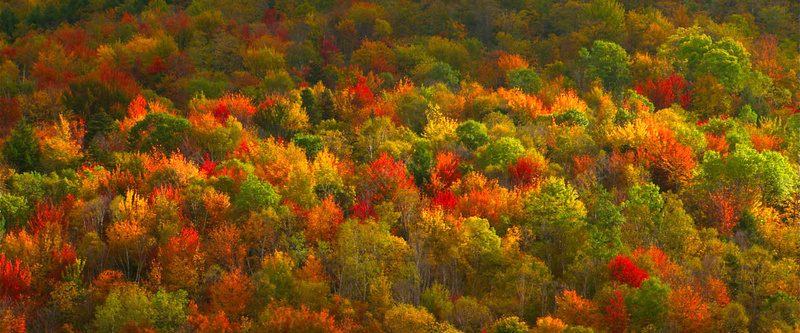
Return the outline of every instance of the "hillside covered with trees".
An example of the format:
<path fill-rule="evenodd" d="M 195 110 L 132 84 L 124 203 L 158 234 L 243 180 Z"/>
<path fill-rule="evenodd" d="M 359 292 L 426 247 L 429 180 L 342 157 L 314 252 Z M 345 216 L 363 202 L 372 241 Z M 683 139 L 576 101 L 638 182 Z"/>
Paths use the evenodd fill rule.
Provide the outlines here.
<path fill-rule="evenodd" d="M 0 332 L 387 332 L 800 332 L 800 195 L 798 169 L 800 114 L 800 3 L 793 0 L 458 0 L 341 1 L 337 0 L 11 0 L 0 3 Z"/>

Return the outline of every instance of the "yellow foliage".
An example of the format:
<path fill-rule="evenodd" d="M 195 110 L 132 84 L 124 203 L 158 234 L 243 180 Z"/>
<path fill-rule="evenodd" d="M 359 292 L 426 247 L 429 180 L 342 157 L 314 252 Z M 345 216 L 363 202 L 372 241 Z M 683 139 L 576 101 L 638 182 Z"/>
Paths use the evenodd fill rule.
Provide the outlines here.
<path fill-rule="evenodd" d="M 607 141 L 614 147 L 620 147 L 624 145 L 627 145 L 631 147 L 639 147 L 650 139 L 657 126 L 652 117 L 647 117 L 645 118 L 639 118 L 621 127 L 613 127 L 607 134 Z"/>
<path fill-rule="evenodd" d="M 556 96 L 553 104 L 551 107 L 551 113 L 558 113 L 565 112 L 572 109 L 575 109 L 581 112 L 585 113 L 588 111 L 588 107 L 586 103 L 578 97 L 576 93 L 571 90 L 567 91 Z"/>
<path fill-rule="evenodd" d="M 117 200 L 116 209 L 114 213 L 114 221 L 122 221 L 127 220 L 141 222 L 145 220 L 148 214 L 149 207 L 146 200 L 132 190 L 128 190 L 125 195 L 125 199 Z"/>
<path fill-rule="evenodd" d="M 536 332 L 543 333 L 560 333 L 564 331 L 567 327 L 565 323 L 559 319 L 550 317 L 551 316 L 542 317 L 537 320 L 537 325 Z"/>
<path fill-rule="evenodd" d="M 458 125 L 456 121 L 445 116 L 442 113 L 439 106 L 432 103 L 426 111 L 426 115 L 428 119 L 428 123 L 424 130 L 423 137 L 428 138 L 434 147 L 438 147 L 442 143 L 454 140 L 456 136 L 455 132 Z"/>
<path fill-rule="evenodd" d="M 78 162 L 83 156 L 81 149 L 81 143 L 83 136 L 82 132 L 79 127 L 74 130 L 72 124 L 60 114 L 58 121 L 41 129 L 37 130 L 37 135 L 41 143 L 42 155 L 42 165 L 49 170 L 58 170 L 65 167 L 68 167 Z"/>

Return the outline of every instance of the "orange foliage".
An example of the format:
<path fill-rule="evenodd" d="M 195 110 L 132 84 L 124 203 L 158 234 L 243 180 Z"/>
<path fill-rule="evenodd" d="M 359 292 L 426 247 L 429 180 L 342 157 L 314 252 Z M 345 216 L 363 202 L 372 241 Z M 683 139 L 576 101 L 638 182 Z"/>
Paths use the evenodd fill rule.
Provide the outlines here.
<path fill-rule="evenodd" d="M 297 277 L 306 281 L 319 282 L 327 281 L 328 279 L 327 275 L 326 275 L 324 266 L 322 265 L 322 261 L 313 254 L 310 254 L 305 262 L 305 266 L 297 272 Z"/>
<path fill-rule="evenodd" d="M 730 298 L 728 290 L 724 282 L 716 278 L 709 276 L 706 283 L 704 288 L 699 288 L 704 294 L 704 298 L 711 302 L 715 302 L 719 307 L 723 307 L 730 302 Z"/>
<path fill-rule="evenodd" d="M 688 286 L 681 286 L 671 292 L 669 299 L 670 310 L 668 315 L 671 320 L 677 322 L 683 332 L 708 332 L 712 326 L 711 315 L 708 306 L 694 289 Z"/>
<path fill-rule="evenodd" d="M 528 119 L 533 120 L 539 116 L 545 114 L 549 114 L 548 110 L 544 108 L 542 101 L 535 96 L 526 94 L 518 90 L 514 89 L 510 90 L 503 88 L 497 89 L 497 94 L 506 101 L 506 105 L 511 112 L 523 115 Z"/>
<path fill-rule="evenodd" d="M 450 187 L 454 182 L 461 178 L 461 173 L 459 169 L 461 164 L 460 158 L 451 152 L 447 151 L 445 152 L 439 152 L 436 156 L 436 165 L 431 173 L 430 184 L 430 188 L 432 192 L 438 192 Z"/>
<path fill-rule="evenodd" d="M 556 317 L 562 320 L 569 325 L 580 325 L 586 327 L 600 327 L 602 320 L 602 316 L 598 307 L 590 300 L 585 299 L 572 290 L 565 290 L 562 294 L 556 297 Z"/>
<path fill-rule="evenodd" d="M 218 282 L 209 288 L 210 304 L 211 311 L 215 313 L 220 312 L 224 312 L 230 318 L 239 318 L 244 312 L 246 308 L 250 305 L 254 290 L 249 277 L 237 269 L 224 274 Z"/>
<path fill-rule="evenodd" d="M 653 180 L 653 182 L 665 189 L 675 189 L 690 182 L 693 177 L 693 171 L 697 164 L 694 154 L 688 146 L 682 144 L 677 141 L 674 133 L 669 129 L 665 127 L 659 127 L 653 131 L 650 138 L 636 151 L 645 158 L 645 163 L 649 166 Z"/>
<path fill-rule="evenodd" d="M 722 157 L 727 156 L 729 149 L 729 145 L 725 136 L 723 135 L 718 135 L 714 133 L 705 133 L 705 136 L 707 143 L 706 149 L 715 151 L 720 153 Z"/>
<path fill-rule="evenodd" d="M 574 156 L 572 158 L 574 166 L 573 170 L 573 174 L 576 176 L 582 174 L 586 172 L 592 171 L 595 162 L 591 155 L 587 154 L 586 155 Z"/>
<path fill-rule="evenodd" d="M 334 238 L 337 233 L 338 227 L 344 220 L 344 212 L 337 204 L 331 195 L 328 195 L 320 204 L 310 209 L 307 216 L 306 223 L 306 237 L 307 241 L 314 245 L 318 240 L 330 242 Z"/>
<path fill-rule="evenodd" d="M 243 267 L 246 254 L 246 248 L 242 241 L 242 237 L 241 232 L 237 226 L 229 223 L 224 223 L 210 233 L 209 240 L 207 244 L 206 250 L 210 259 L 226 268 L 233 269 L 239 269 Z"/>
<path fill-rule="evenodd" d="M 754 149 L 755 149 L 759 152 L 766 150 L 779 151 L 779 148 L 783 141 L 782 139 L 774 135 L 753 133 L 750 137 L 752 141 Z"/>
<path fill-rule="evenodd" d="M 503 72 L 510 70 L 521 68 L 528 68 L 528 63 L 522 56 L 515 54 L 507 54 L 499 57 L 497 61 L 498 68 Z"/>
<path fill-rule="evenodd" d="M 584 113 L 588 112 L 588 107 L 586 103 L 578 97 L 574 90 L 568 90 L 556 96 L 554 101 L 550 108 L 551 113 L 559 113 L 568 111 L 574 109 Z"/>
<path fill-rule="evenodd" d="M 16 315 L 12 312 L 12 310 L 7 308 L 3 310 L 0 314 L 0 332 L 13 333 L 23 333 L 27 332 L 26 327 L 26 317 L 24 314 Z"/>
<path fill-rule="evenodd" d="M 681 267 L 673 262 L 669 257 L 669 256 L 657 247 L 651 246 L 648 250 L 640 249 L 635 250 L 633 254 L 634 258 L 638 261 L 647 260 L 651 262 L 656 271 L 654 273 L 666 282 L 672 282 L 676 280 L 681 273 Z"/>
<path fill-rule="evenodd" d="M 501 215 L 513 215 L 518 213 L 521 209 L 521 200 L 519 197 L 519 193 L 510 191 L 499 185 L 496 179 L 488 180 L 482 175 L 478 173 L 471 173 L 460 180 L 453 184 L 453 193 L 458 194 L 459 200 L 456 210 L 464 216 L 475 216 L 486 218 L 491 224 L 495 228 L 499 227 L 502 221 Z"/>
<path fill-rule="evenodd" d="M 289 307 L 282 306 L 270 309 L 269 321 L 262 323 L 265 330 L 271 332 L 275 331 L 290 332 L 309 332 L 330 333 L 345 332 L 344 328 L 337 324 L 333 316 L 325 310 L 318 312 L 312 311 L 302 305 L 299 310 Z"/>
<path fill-rule="evenodd" d="M 726 187 L 709 193 L 709 200 L 706 204 L 707 209 L 711 212 L 712 220 L 721 235 L 726 236 L 730 236 L 733 230 L 738 223 L 743 208 L 740 202 L 736 200 L 733 192 Z"/>
<path fill-rule="evenodd" d="M 224 311 L 219 311 L 211 318 L 199 312 L 198 307 L 194 301 L 190 301 L 188 308 L 189 308 L 187 322 L 194 328 L 196 332 L 209 333 L 221 333 L 236 332 L 238 329 L 237 325 L 232 324 L 228 319 Z"/>
<path fill-rule="evenodd" d="M 113 270 L 106 270 L 99 274 L 92 282 L 93 297 L 102 301 L 112 290 L 125 283 L 125 279 L 123 273 L 119 271 Z"/>

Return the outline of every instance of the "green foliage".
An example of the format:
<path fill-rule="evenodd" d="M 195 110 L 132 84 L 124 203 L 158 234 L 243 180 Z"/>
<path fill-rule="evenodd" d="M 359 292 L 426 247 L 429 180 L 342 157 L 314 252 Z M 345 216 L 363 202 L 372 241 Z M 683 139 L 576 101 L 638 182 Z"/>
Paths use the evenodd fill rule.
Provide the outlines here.
<path fill-rule="evenodd" d="M 589 237 L 588 241 L 591 246 L 590 254 L 594 257 L 603 261 L 607 261 L 614 257 L 618 252 L 622 244 L 620 236 L 621 230 L 621 226 L 625 220 L 621 213 L 622 207 L 618 206 L 613 203 L 611 194 L 603 189 L 599 188 L 599 193 L 593 193 L 589 197 L 587 203 L 589 207 L 586 218 L 587 223 L 590 227 Z"/>
<path fill-rule="evenodd" d="M 187 292 L 183 290 L 178 290 L 169 294 L 163 290 L 159 290 L 156 294 L 152 296 L 151 303 L 154 313 L 150 320 L 153 326 L 160 331 L 166 332 L 171 331 L 176 331 L 186 323 L 188 316 L 188 305 L 189 301 Z"/>
<path fill-rule="evenodd" d="M 797 329 L 798 181 L 797 49 L 800 35 L 792 19 L 798 7 L 793 1 L 660 1 L 654 4 L 634 0 L 538 1 L 373 1 L 68 0 L 0 3 L 0 308 L 0 331 L 47 330 L 119 332 L 593 332 L 777 332 Z M 130 99 L 138 95 L 162 105 L 144 110 Z M 682 186 L 656 187 L 679 170 Z"/>
<path fill-rule="evenodd" d="M 571 109 L 563 113 L 562 113 L 555 117 L 558 124 L 563 124 L 569 126 L 577 126 L 584 127 L 588 126 L 589 122 L 586 116 L 586 114 L 576 109 Z"/>
<path fill-rule="evenodd" d="M 586 238 L 586 209 L 583 202 L 579 200 L 577 192 L 562 179 L 551 177 L 544 181 L 537 192 L 530 193 L 524 204 L 526 218 L 524 225 L 530 229 L 539 241 L 535 244 L 537 256 L 544 259 L 551 271 L 557 276 L 562 276 L 584 245 Z"/>
<path fill-rule="evenodd" d="M 630 303 L 633 325 L 642 329 L 646 327 L 651 327 L 657 330 L 663 328 L 666 323 L 666 317 L 668 310 L 669 300 L 668 298 L 671 291 L 670 287 L 662 282 L 658 277 L 650 277 L 642 282 L 641 286 L 628 302 Z"/>
<path fill-rule="evenodd" d="M 509 87 L 514 88 L 518 88 L 526 94 L 534 94 L 538 92 L 542 85 L 540 77 L 534 70 L 526 68 L 518 68 L 507 71 L 506 76 L 506 82 Z"/>
<path fill-rule="evenodd" d="M 469 149 L 474 150 L 484 145 L 489 139 L 485 125 L 474 120 L 469 120 L 457 126 L 456 133 L 458 137 L 458 141 L 466 145 Z"/>
<path fill-rule="evenodd" d="M 27 200 L 23 197 L 7 193 L 0 193 L 0 220 L 3 224 L 0 229 L 6 230 L 19 228 L 25 226 L 30 212 L 30 208 L 28 205 Z"/>
<path fill-rule="evenodd" d="M 95 317 L 94 324 L 98 332 L 117 332 L 127 325 L 140 326 L 147 326 L 150 319 L 154 317 L 156 313 L 146 292 L 141 288 L 137 286 L 128 286 L 112 291 L 108 296 L 103 304 L 98 307 Z"/>
<path fill-rule="evenodd" d="M 191 123 L 187 119 L 177 116 L 173 116 L 166 113 L 148 113 L 144 119 L 136 123 L 131 129 L 128 138 L 128 143 L 132 148 L 142 152 L 147 152 L 154 148 L 158 149 L 165 153 L 176 151 L 187 135 L 191 127 Z"/>
<path fill-rule="evenodd" d="M 431 84 L 438 82 L 441 82 L 451 86 L 456 86 L 459 82 L 459 78 L 460 74 L 458 70 L 453 70 L 449 64 L 442 62 L 434 62 L 430 67 L 430 69 L 427 73 L 427 78 L 426 83 Z"/>
<path fill-rule="evenodd" d="M 427 309 L 431 313 L 435 315 L 437 319 L 443 319 L 451 315 L 453 308 L 453 304 L 450 300 L 450 292 L 442 285 L 438 283 L 434 283 L 431 287 L 426 290 L 421 296 L 421 305 Z"/>
<path fill-rule="evenodd" d="M 33 127 L 24 119 L 17 123 L 13 131 L 12 130 L 3 146 L 2 153 L 5 161 L 19 172 L 25 172 L 34 171 L 38 166 L 41 153 L 39 141 L 34 134 Z"/>
<path fill-rule="evenodd" d="M 481 152 L 478 159 L 480 165 L 485 168 L 492 166 L 504 168 L 510 163 L 514 161 L 525 153 L 525 149 L 522 144 L 518 139 L 510 137 L 503 137 L 488 144 L 485 149 Z"/>
<path fill-rule="evenodd" d="M 247 212 L 255 212 L 275 206 L 280 200 L 281 196 L 277 194 L 270 183 L 253 178 L 250 178 L 241 184 L 240 190 L 233 201 L 233 204 L 241 210 Z"/>
<path fill-rule="evenodd" d="M 619 95 L 631 80 L 630 62 L 630 58 L 624 48 L 613 42 L 595 40 L 592 46 L 591 51 L 587 51 L 585 48 L 580 51 L 581 60 L 583 61 L 586 68 L 588 78 L 592 79 L 597 78 L 601 79 L 605 88 L 610 91 Z"/>
<path fill-rule="evenodd" d="M 786 156 L 777 152 L 766 150 L 760 153 L 754 149 L 747 146 L 737 145 L 736 150 L 724 160 L 719 153 L 712 151 L 707 151 L 700 168 L 700 179 L 704 180 L 704 185 L 710 188 L 721 186 L 737 186 L 743 195 L 759 195 L 764 202 L 772 203 L 787 197 L 797 192 L 797 187 L 791 184 L 796 184 L 798 180 L 797 169 L 792 167 Z"/>
<path fill-rule="evenodd" d="M 295 135 L 292 139 L 292 142 L 299 147 L 303 148 L 308 159 L 313 159 L 316 155 L 319 152 L 323 149 L 323 145 L 322 141 L 318 136 L 311 134 L 304 134 L 300 133 Z"/>
<path fill-rule="evenodd" d="M 434 157 L 430 147 L 430 143 L 426 140 L 421 139 L 415 142 L 412 149 L 411 160 L 406 166 L 411 174 L 413 175 L 417 186 L 421 187 L 429 181 L 434 164 Z"/>

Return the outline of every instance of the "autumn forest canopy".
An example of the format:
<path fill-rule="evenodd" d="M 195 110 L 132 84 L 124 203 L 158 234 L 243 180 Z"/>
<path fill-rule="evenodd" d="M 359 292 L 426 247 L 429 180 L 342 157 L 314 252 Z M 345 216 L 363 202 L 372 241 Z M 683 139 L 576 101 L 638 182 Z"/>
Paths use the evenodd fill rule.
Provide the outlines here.
<path fill-rule="evenodd" d="M 793 0 L 454 0 L 298 0 L 13 0 L 0 2 L 0 332 L 492 332 L 800 332 L 800 195 L 798 167 L 800 144 L 800 3 Z"/>

